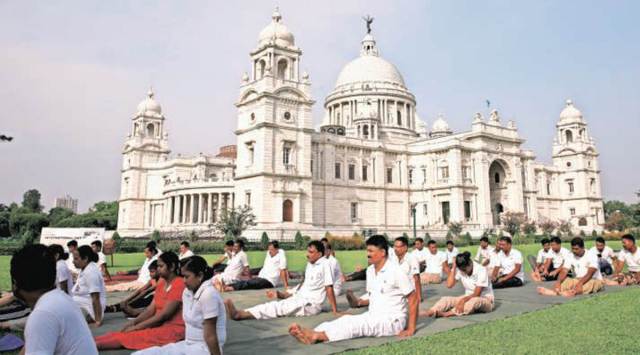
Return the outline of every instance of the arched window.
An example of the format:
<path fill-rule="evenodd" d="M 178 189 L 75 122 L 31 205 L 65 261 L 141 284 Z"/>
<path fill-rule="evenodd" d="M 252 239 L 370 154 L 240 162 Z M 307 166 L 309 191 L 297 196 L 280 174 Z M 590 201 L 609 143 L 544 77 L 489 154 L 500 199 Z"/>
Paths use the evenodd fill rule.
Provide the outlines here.
<path fill-rule="evenodd" d="M 364 138 L 368 138 L 369 134 L 369 127 L 368 125 L 364 125 L 363 128 L 363 134 Z"/>
<path fill-rule="evenodd" d="M 585 217 L 581 217 L 578 222 L 578 225 L 581 226 L 585 226 L 589 223 L 587 223 L 587 219 Z"/>
<path fill-rule="evenodd" d="M 291 200 L 288 199 L 283 202 L 282 210 L 283 218 L 283 222 L 292 222 L 293 220 L 293 204 Z"/>
<path fill-rule="evenodd" d="M 282 59 L 278 61 L 277 68 L 277 75 L 278 79 L 284 80 L 288 77 L 287 75 L 288 63 L 286 59 Z"/>
<path fill-rule="evenodd" d="M 567 130 L 565 131 L 566 143 L 571 143 L 573 140 L 573 135 L 571 130 Z"/>
<path fill-rule="evenodd" d="M 402 124 L 402 116 L 400 111 L 398 109 L 397 114 L 397 124 L 401 126 Z"/>
<path fill-rule="evenodd" d="M 266 64 L 266 63 L 264 60 L 260 60 L 258 66 L 258 79 L 262 78 L 264 75 Z"/>
<path fill-rule="evenodd" d="M 500 175 L 497 171 L 494 175 L 494 180 L 496 184 L 499 184 L 500 182 Z"/>
<path fill-rule="evenodd" d="M 146 126 L 146 135 L 151 137 L 155 136 L 155 128 L 154 124 L 150 123 Z"/>

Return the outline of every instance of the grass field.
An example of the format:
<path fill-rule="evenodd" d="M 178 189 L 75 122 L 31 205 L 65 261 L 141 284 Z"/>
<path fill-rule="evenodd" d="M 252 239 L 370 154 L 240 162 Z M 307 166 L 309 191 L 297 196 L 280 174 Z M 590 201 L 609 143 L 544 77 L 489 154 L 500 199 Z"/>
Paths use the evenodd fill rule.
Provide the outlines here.
<path fill-rule="evenodd" d="M 128 254 L 116 254 L 113 258 L 113 267 L 111 263 L 111 257 L 107 255 L 107 260 L 110 272 L 115 273 L 115 271 L 137 269 L 142 265 L 144 258 L 143 253 L 130 253 Z M 358 266 L 367 266 L 365 250 L 355 250 L 353 251 L 337 251 L 336 255 L 340 262 L 343 273 L 352 272 Z M 289 269 L 293 271 L 302 271 L 306 263 L 305 251 L 296 251 L 292 250 L 287 252 L 287 260 Z M 0 256 L 0 290 L 6 291 L 11 289 L 9 273 L 10 263 L 11 256 Z M 251 267 L 257 267 L 262 266 L 266 252 L 258 251 L 251 251 L 247 253 Z M 525 245 L 518 245 L 514 247 L 521 251 L 524 256 L 529 255 L 535 255 L 540 247 L 539 244 L 527 244 Z M 607 244 L 615 250 L 622 248 L 620 242 L 616 241 L 612 241 Z M 461 251 L 470 250 L 474 256 L 478 246 L 472 246 L 468 247 L 460 247 Z M 221 255 L 202 255 L 211 263 Z M 526 271 L 530 271 L 529 265 L 525 262 Z M 587 242 L 588 247 L 593 246 L 593 242 Z"/>
<path fill-rule="evenodd" d="M 426 337 L 412 339 L 345 353 L 351 355 L 400 354 L 549 354 L 640 354 L 640 342 L 638 342 L 638 329 L 640 329 L 640 309 L 638 301 L 640 297 L 640 288 L 634 287 L 622 291 L 581 299 L 546 309 L 510 318 L 483 323 L 452 330 Z"/>

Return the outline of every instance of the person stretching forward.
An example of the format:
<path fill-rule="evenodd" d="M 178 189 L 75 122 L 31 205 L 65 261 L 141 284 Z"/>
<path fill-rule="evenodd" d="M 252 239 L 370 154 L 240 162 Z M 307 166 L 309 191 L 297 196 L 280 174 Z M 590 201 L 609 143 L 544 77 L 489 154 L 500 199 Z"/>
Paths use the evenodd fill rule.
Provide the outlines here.
<path fill-rule="evenodd" d="M 388 260 L 388 243 L 385 237 L 381 235 L 373 235 L 366 241 L 368 262 L 366 290 L 369 296 L 367 300 L 362 301 L 369 305 L 368 311 L 358 315 L 345 315 L 335 320 L 322 323 L 314 329 L 304 328 L 294 322 L 289 328 L 289 333 L 302 343 L 307 344 L 322 342 L 331 342 L 361 337 L 377 337 L 397 335 L 401 337 L 411 336 L 415 333 L 419 304 L 413 281 L 407 273 L 403 272 L 398 264 Z"/>

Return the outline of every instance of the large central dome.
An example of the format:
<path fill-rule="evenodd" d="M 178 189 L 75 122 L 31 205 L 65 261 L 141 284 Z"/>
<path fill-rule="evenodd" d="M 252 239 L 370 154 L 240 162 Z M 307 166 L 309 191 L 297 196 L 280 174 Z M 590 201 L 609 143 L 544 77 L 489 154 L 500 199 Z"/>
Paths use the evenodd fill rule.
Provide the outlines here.
<path fill-rule="evenodd" d="M 385 82 L 400 85 L 405 87 L 404 79 L 396 67 L 391 63 L 377 56 L 362 56 L 350 62 L 341 70 L 336 83 L 336 87 L 358 83 L 367 82 Z"/>

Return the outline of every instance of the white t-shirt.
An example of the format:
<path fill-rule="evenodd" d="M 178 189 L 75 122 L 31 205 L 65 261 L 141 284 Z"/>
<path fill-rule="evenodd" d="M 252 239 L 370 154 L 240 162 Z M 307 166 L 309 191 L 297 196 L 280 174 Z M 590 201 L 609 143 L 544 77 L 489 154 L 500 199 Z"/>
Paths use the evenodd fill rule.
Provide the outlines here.
<path fill-rule="evenodd" d="M 411 294 L 415 289 L 413 280 L 408 274 L 402 271 L 397 263 L 387 260 L 380 271 L 376 273 L 374 265 L 369 265 L 366 271 L 366 289 L 369 301 L 369 305 L 368 312 L 372 315 L 386 318 L 391 317 L 395 319 L 407 319 L 407 296 Z"/>
<path fill-rule="evenodd" d="M 223 273 L 223 277 L 226 283 L 230 283 L 234 281 L 238 280 L 241 275 L 244 268 L 249 266 L 248 259 L 246 253 L 241 249 L 237 254 L 233 255 L 229 261 Z"/>
<path fill-rule="evenodd" d="M 69 257 L 66 261 L 67 266 L 72 275 L 76 276 L 79 274 L 80 270 L 77 268 L 75 266 L 73 262 L 73 255 L 69 253 Z"/>
<path fill-rule="evenodd" d="M 520 271 L 514 276 L 524 281 L 524 270 L 522 254 L 517 250 L 512 248 L 508 255 L 503 251 L 501 250 L 497 258 L 497 265 L 502 269 L 500 275 L 506 275 L 512 272 L 515 268 L 517 263 L 521 265 Z"/>
<path fill-rule="evenodd" d="M 405 273 L 411 278 L 413 278 L 413 275 L 416 275 L 420 273 L 419 268 L 419 264 L 418 262 L 411 253 L 406 253 L 402 261 L 400 261 L 394 251 L 392 250 L 389 255 L 388 260 L 395 263 L 399 265 L 401 270 Z"/>
<path fill-rule="evenodd" d="M 226 338 L 226 313 L 223 300 L 219 293 L 213 286 L 211 282 L 203 282 L 195 294 L 187 288 L 184 289 L 182 299 L 183 318 L 185 323 L 185 341 L 192 342 L 205 343 L 203 324 L 204 320 L 217 317 L 216 324 L 216 331 L 221 354 Z"/>
<path fill-rule="evenodd" d="M 476 262 L 473 262 L 473 270 L 471 275 L 467 275 L 462 272 L 457 268 L 456 271 L 455 279 L 461 282 L 465 290 L 465 295 L 469 295 L 474 293 L 476 287 L 483 287 L 483 289 L 480 296 L 485 297 L 493 297 L 493 293 L 492 284 L 489 279 L 489 274 L 487 268 Z"/>
<path fill-rule="evenodd" d="M 615 255 L 614 251 L 610 247 L 605 245 L 602 252 L 599 251 L 596 246 L 593 247 L 589 249 L 589 252 L 593 253 L 597 256 L 599 254 L 601 254 L 604 259 L 610 264 L 612 264 L 612 258 L 616 256 Z"/>
<path fill-rule="evenodd" d="M 100 251 L 100 252 L 96 253 L 98 254 L 98 259 L 97 264 L 100 268 L 103 264 L 106 264 L 106 257 L 104 253 Z"/>
<path fill-rule="evenodd" d="M 100 303 L 103 310 L 106 306 L 106 290 L 103 278 L 101 272 L 98 267 L 94 262 L 90 262 L 80 273 L 72 292 L 73 299 L 78 305 L 86 310 L 90 314 L 93 319 L 95 317 L 92 305 L 91 293 L 99 292 Z"/>
<path fill-rule="evenodd" d="M 325 287 L 329 286 L 333 286 L 333 277 L 330 265 L 326 258 L 322 257 L 312 264 L 308 262 L 306 266 L 304 280 L 302 285 L 295 295 L 296 297 L 300 297 L 310 303 L 315 305 L 322 304 L 326 297 L 326 291 Z"/>
<path fill-rule="evenodd" d="M 442 275 L 443 271 L 443 263 L 448 262 L 447 254 L 441 251 L 437 251 L 435 255 L 429 252 L 427 256 L 426 263 L 425 273 Z"/>
<path fill-rule="evenodd" d="M 62 291 L 56 288 L 44 294 L 39 298 L 27 320 L 24 336 L 26 354 L 54 354 L 87 355 L 98 354 L 95 342 L 87 323 L 80 310 L 70 297 Z"/>
<path fill-rule="evenodd" d="M 263 266 L 258 275 L 258 277 L 268 280 L 275 287 L 281 286 L 282 282 L 280 275 L 281 271 L 287 269 L 287 263 L 285 251 L 283 249 L 279 249 L 275 256 L 271 256 L 268 251 L 264 260 Z"/>
<path fill-rule="evenodd" d="M 429 253 L 429 250 L 425 247 L 424 246 L 421 250 L 415 249 L 412 252 L 412 253 L 414 257 L 418 262 L 419 264 L 427 262 L 426 261 L 427 257 Z"/>
<path fill-rule="evenodd" d="M 327 259 L 328 262 L 331 269 L 333 280 L 334 291 L 340 289 L 341 289 L 343 283 L 342 278 L 342 274 L 341 267 L 338 260 L 332 255 L 330 255 Z"/>
<path fill-rule="evenodd" d="M 480 246 L 478 247 L 477 252 L 475 257 L 475 261 L 482 262 L 486 260 L 490 260 L 493 253 L 494 249 L 491 245 L 489 245 L 484 249 Z"/>
<path fill-rule="evenodd" d="M 194 253 L 189 249 L 183 253 L 180 253 L 179 256 L 179 260 L 185 259 L 194 255 Z"/>
<path fill-rule="evenodd" d="M 545 259 L 551 258 L 551 252 L 552 250 L 550 249 L 546 251 L 543 248 L 539 250 L 536 257 L 536 263 L 539 264 L 545 264 L 543 263 L 547 260 Z"/>
<path fill-rule="evenodd" d="M 634 254 L 624 249 L 619 252 L 618 259 L 619 260 L 627 264 L 628 271 L 633 272 L 640 272 L 640 248 L 637 248 Z"/>
<path fill-rule="evenodd" d="M 137 281 L 140 283 L 145 284 L 150 281 L 151 277 L 150 275 L 149 266 L 153 261 L 157 260 L 157 258 L 159 254 L 155 254 L 150 258 L 145 258 L 145 260 L 143 264 L 138 272 L 138 276 Z"/>
<path fill-rule="evenodd" d="M 584 277 L 587 273 L 589 268 L 595 268 L 595 272 L 592 277 L 592 279 L 601 280 L 602 276 L 600 272 L 599 267 L 597 255 L 589 252 L 585 250 L 585 252 L 582 257 L 577 256 L 573 253 L 568 257 L 562 267 L 568 270 L 573 270 L 574 277 L 578 279 Z"/>
<path fill-rule="evenodd" d="M 554 268 L 556 269 L 560 268 L 565 260 L 571 257 L 572 253 L 567 249 L 563 247 L 562 246 L 558 252 L 556 252 L 552 249 L 549 250 L 548 254 L 552 259 L 552 263 Z"/>
<path fill-rule="evenodd" d="M 459 252 L 458 248 L 454 246 L 452 250 L 450 251 L 446 248 L 445 247 L 445 251 L 447 258 L 447 263 L 449 264 L 453 264 L 454 260 L 454 259 L 459 253 Z"/>
<path fill-rule="evenodd" d="M 73 288 L 74 284 L 72 275 L 69 269 L 65 260 L 58 260 L 56 264 L 56 286 L 59 287 L 60 283 L 66 282 L 67 286 L 67 292 L 70 294 Z"/>

